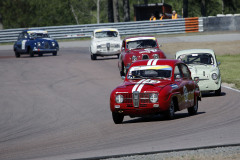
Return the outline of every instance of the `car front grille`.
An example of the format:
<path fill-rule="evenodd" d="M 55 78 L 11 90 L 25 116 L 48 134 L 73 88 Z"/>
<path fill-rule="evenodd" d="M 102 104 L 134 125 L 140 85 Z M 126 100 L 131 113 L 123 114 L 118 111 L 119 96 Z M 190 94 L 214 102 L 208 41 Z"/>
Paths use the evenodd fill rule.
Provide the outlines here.
<path fill-rule="evenodd" d="M 44 47 L 45 49 L 49 49 L 50 47 L 49 43 L 48 42 L 44 42 Z"/>
<path fill-rule="evenodd" d="M 124 99 L 123 104 L 126 104 L 128 108 L 129 107 L 146 107 L 148 103 L 149 104 L 151 103 L 150 100 L 150 94 L 152 93 L 140 93 L 136 91 L 132 93 L 121 93 L 121 96 L 122 94 Z"/>

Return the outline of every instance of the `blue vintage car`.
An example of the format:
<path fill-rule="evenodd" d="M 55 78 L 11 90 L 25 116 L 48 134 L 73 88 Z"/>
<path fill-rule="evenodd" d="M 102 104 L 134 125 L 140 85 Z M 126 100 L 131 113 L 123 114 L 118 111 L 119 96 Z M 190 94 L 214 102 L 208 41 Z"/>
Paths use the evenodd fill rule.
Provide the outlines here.
<path fill-rule="evenodd" d="M 59 49 L 59 46 L 57 41 L 53 39 L 49 36 L 47 31 L 43 30 L 32 29 L 28 29 L 23 31 L 19 34 L 18 39 L 14 44 L 13 50 L 14 48 L 15 55 L 17 58 L 19 57 L 23 54 L 27 54 L 31 56 L 32 58 L 36 53 L 38 56 L 42 56 L 45 53 L 52 53 L 54 57 L 55 56 L 56 56 Z"/>

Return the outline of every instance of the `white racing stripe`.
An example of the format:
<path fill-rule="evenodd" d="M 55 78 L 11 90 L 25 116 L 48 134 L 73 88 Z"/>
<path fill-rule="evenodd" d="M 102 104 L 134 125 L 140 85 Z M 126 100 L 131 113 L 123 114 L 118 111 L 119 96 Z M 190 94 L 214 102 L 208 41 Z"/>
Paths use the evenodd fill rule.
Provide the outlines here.
<path fill-rule="evenodd" d="M 158 60 L 159 59 L 155 59 L 152 64 L 152 65 L 156 65 L 156 64 Z"/>
<path fill-rule="evenodd" d="M 134 91 L 142 92 L 141 91 L 143 87 L 146 83 L 151 83 L 151 79 L 145 79 L 140 81 L 136 84 L 135 85 L 132 90 L 132 94 Z"/>
<path fill-rule="evenodd" d="M 132 90 L 132 92 L 136 91 L 137 87 L 144 81 L 146 80 L 144 79 L 141 80 L 135 84 L 135 85 Z"/>
<path fill-rule="evenodd" d="M 147 64 L 147 65 L 151 65 L 152 63 L 153 60 L 154 62 L 154 59 L 150 59 Z"/>

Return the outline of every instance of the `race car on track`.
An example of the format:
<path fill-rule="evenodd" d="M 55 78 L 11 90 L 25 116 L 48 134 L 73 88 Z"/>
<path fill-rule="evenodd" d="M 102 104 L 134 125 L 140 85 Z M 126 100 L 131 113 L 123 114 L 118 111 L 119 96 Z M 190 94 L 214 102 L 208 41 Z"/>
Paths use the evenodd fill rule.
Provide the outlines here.
<path fill-rule="evenodd" d="M 43 30 L 33 29 L 27 29 L 29 30 L 25 30 L 20 33 L 17 40 L 14 44 L 13 49 L 17 58 L 21 56 L 23 54 L 27 54 L 31 56 L 32 58 L 36 53 L 38 56 L 42 56 L 45 53 L 51 53 L 55 56 L 56 56 L 59 49 L 59 46 L 57 41 L 51 38 L 50 37 L 47 31 Z"/>
<path fill-rule="evenodd" d="M 161 51 L 156 38 L 151 36 L 146 36 L 148 37 L 133 37 L 125 38 L 122 43 L 122 47 L 121 52 L 118 63 L 118 67 L 120 72 L 121 77 L 126 75 L 129 68 L 132 63 L 138 60 L 147 59 L 164 59 L 166 58 L 165 54 Z"/>
<path fill-rule="evenodd" d="M 123 122 L 124 116 L 137 117 L 141 117 L 147 115 L 161 114 L 165 114 L 169 119 L 173 119 L 176 111 L 179 111 L 187 108 L 189 115 L 193 115 L 197 114 L 198 106 L 198 101 L 201 100 L 201 94 L 198 86 L 196 82 L 192 80 L 190 71 L 186 64 L 178 60 L 167 60 L 152 59 L 148 60 L 143 60 L 137 61 L 130 66 L 129 71 L 123 83 L 117 87 L 113 90 L 110 96 L 110 109 L 112 113 L 112 116 L 114 123 L 118 124 Z"/>
<path fill-rule="evenodd" d="M 201 92 L 210 92 L 212 91 L 215 92 L 215 95 L 220 96 L 221 94 L 221 77 L 220 70 L 218 66 L 220 63 L 217 62 L 216 57 L 213 50 L 209 49 L 188 49 L 190 50 L 186 50 L 178 51 L 176 54 L 176 59 L 182 60 L 183 62 L 187 64 L 191 72 L 191 74 L 192 78 L 198 80 L 198 84 Z"/>
<path fill-rule="evenodd" d="M 96 29 L 93 31 L 93 35 L 91 37 L 91 43 L 90 48 L 91 56 L 91 60 L 96 60 L 97 58 L 97 56 L 110 56 L 115 55 L 119 56 L 120 52 L 121 43 L 122 43 L 118 30 L 113 28 L 107 28 L 103 29 Z"/>

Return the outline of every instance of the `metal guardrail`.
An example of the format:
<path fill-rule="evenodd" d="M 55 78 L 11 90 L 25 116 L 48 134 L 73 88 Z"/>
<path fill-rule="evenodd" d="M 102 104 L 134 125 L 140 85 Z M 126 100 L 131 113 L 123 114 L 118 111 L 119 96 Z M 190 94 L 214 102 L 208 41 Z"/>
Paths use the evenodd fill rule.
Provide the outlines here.
<path fill-rule="evenodd" d="M 52 38 L 57 39 L 66 39 L 86 37 L 91 37 L 92 33 L 94 29 L 105 28 L 117 28 L 121 35 L 130 35 L 153 34 L 171 34 L 175 33 L 196 32 L 203 32 L 203 18 L 180 18 L 175 20 L 170 19 L 151 21 L 142 21 L 130 22 L 108 23 L 95 24 L 77 25 L 57 26 L 30 28 L 33 29 L 43 29 L 48 31 Z M 17 29 L 12 29 L 0 30 L 0 43 L 8 42 L 12 42 L 16 41 L 18 36 L 21 31 L 26 28 L 19 28 Z"/>

